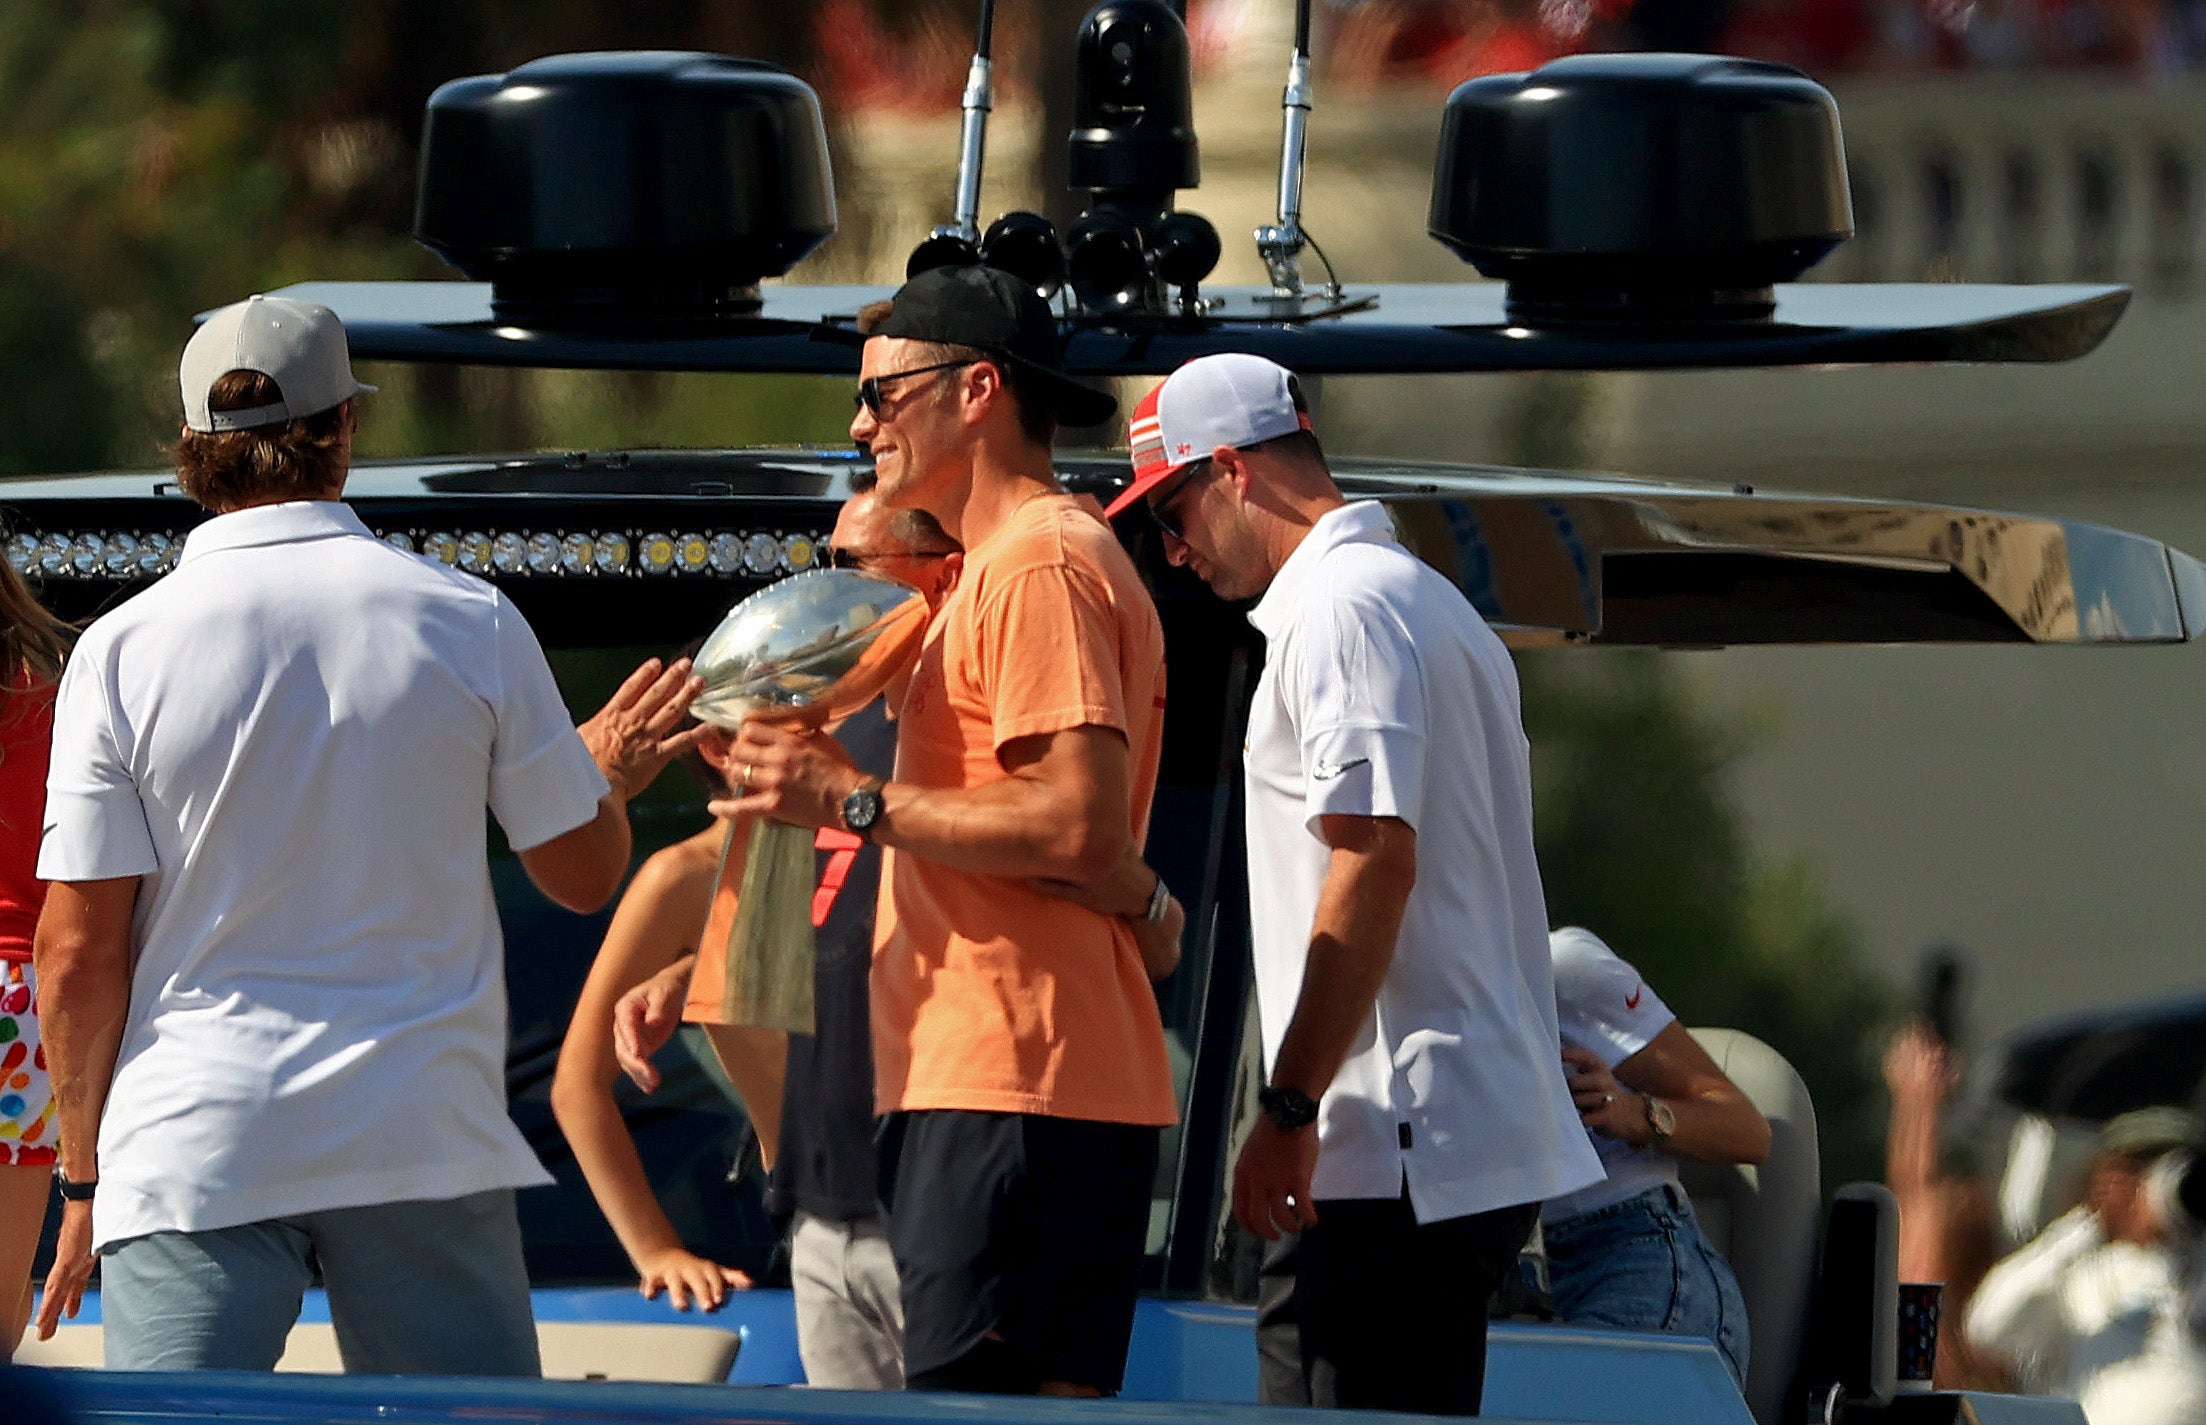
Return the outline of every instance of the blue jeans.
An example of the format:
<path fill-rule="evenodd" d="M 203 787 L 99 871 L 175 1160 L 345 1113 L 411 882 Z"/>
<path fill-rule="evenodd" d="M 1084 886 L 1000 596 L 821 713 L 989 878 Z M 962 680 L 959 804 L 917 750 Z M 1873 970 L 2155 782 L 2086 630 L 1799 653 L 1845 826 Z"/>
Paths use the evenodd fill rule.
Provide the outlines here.
<path fill-rule="evenodd" d="M 1682 1190 L 1666 1184 L 1607 1207 L 1543 1225 L 1551 1297 L 1559 1316 L 1566 1322 L 1703 1337 L 1715 1343 L 1736 1381 L 1744 1381 L 1750 1342 L 1746 1310 L 1731 1268 L 1705 1237 Z"/>
<path fill-rule="evenodd" d="M 315 1212 L 203 1232 L 160 1232 L 110 1245 L 103 1256 L 101 1304 L 107 1366 L 112 1369 L 157 1370 L 203 1369 L 271 1370 L 281 1355 L 317 1266 L 324 1278 L 335 1336 L 348 1373 L 536 1376 L 541 1372 L 512 1189 L 497 1189 L 448 1200 L 409 1201 Z"/>

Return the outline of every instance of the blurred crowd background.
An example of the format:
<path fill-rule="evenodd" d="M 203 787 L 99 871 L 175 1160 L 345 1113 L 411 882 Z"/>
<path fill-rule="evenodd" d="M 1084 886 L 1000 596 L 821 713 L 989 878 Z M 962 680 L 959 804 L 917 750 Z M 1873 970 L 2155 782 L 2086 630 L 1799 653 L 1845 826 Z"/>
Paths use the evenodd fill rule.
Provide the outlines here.
<path fill-rule="evenodd" d="M 1588 467 L 2082 515 L 2206 551 L 2206 507 L 2195 487 L 2206 440 L 2193 279 L 2206 248 L 2206 90 L 2187 77 L 2206 45 L 2206 4 L 2185 0 L 1319 0 L 1307 221 L 1349 282 L 1475 278 L 1422 232 L 1440 100 L 1454 82 L 1588 48 L 1703 48 L 1792 62 L 1833 87 L 1844 111 L 1860 233 L 1817 276 L 1853 280 L 2122 280 L 2140 296 L 2105 350 L 2072 368 L 1472 377 L 1326 382 L 1322 428 L 1334 448 L 1372 454 Z M 1924 946 L 1956 940 L 1970 966 L 1977 1046 L 2046 1013 L 2193 986 L 2206 894 L 2187 829 L 2206 817 L 2206 769 L 2194 755 L 2199 649 L 2077 655 L 2031 650 L 1774 650 L 1720 654 L 1543 653 L 1522 660 L 1540 772 L 1540 839 L 1555 921 L 1588 924 L 1641 966 L 1689 1020 L 1756 1031 L 1802 1067 L 1822 1112 L 1828 1182 L 1880 1175 L 1885 1106 L 1876 1066 L 1886 1032 L 1909 1010 Z M 10 0 L 0 7 L 0 474 L 159 464 L 176 424 L 173 364 L 194 312 L 296 280 L 453 276 L 408 237 L 421 104 L 438 83 L 555 52 L 599 48 L 700 48 L 778 61 L 815 84 L 830 118 L 843 230 L 797 277 L 889 282 L 927 226 L 946 219 L 975 0 L 358 0 L 341 8 L 273 0 Z M 847 382 L 381 366 L 365 453 L 843 440 Z M 1205 184 L 1182 198 L 1226 234 L 1225 281 L 1260 275 L 1246 232 L 1271 215 L 1292 0 L 1189 0 Z M 1062 185 L 1076 0 L 1004 0 L 998 16 L 998 102 L 982 216 L 1025 205 L 1068 219 L 1080 204 Z"/>

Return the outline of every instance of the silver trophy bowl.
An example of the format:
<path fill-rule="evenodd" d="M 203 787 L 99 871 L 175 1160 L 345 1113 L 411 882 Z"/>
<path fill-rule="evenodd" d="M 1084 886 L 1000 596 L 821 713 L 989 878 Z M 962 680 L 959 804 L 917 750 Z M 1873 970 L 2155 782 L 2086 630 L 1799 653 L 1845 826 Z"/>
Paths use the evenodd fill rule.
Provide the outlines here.
<path fill-rule="evenodd" d="M 857 571 L 830 569 L 793 575 L 738 602 L 702 645 L 692 669 L 706 684 L 691 708 L 700 719 L 731 730 L 753 716 L 811 728 L 844 717 L 866 705 L 915 660 L 929 614 L 923 597 L 909 585 Z"/>
<path fill-rule="evenodd" d="M 691 709 L 702 720 L 731 731 L 752 718 L 815 730 L 862 709 L 915 663 L 926 630 L 929 608 L 916 589 L 855 570 L 822 570 L 788 577 L 740 601 L 708 638 L 693 661 L 693 672 L 706 682 Z M 722 1001 L 727 1023 L 812 1033 L 816 945 L 812 920 L 815 833 L 811 829 L 763 820 L 752 828 L 734 911 L 723 947 L 701 944 L 702 955 L 721 954 L 724 975 Z M 725 849 L 713 901 L 719 907 L 730 868 Z M 708 931 L 717 931 L 722 916 L 708 917 Z"/>

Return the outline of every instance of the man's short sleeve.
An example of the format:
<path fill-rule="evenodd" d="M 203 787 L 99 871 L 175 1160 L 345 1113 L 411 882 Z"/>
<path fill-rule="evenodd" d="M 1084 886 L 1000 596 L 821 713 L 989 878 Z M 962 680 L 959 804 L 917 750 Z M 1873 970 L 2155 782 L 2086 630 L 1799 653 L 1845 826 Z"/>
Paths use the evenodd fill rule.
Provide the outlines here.
<path fill-rule="evenodd" d="M 1354 599 L 1334 599 L 1304 618 L 1293 654 L 1297 728 L 1306 780 L 1306 822 L 1314 832 L 1319 817 L 1333 815 L 1399 818 L 1415 829 L 1420 822 L 1428 731 L 1422 673 L 1408 630 L 1385 607 Z"/>
<path fill-rule="evenodd" d="M 1127 733 L 1125 677 L 1120 660 L 1120 616 L 1098 578 L 1070 564 L 1043 564 L 1020 571 L 990 591 L 978 609 L 976 649 L 985 686 L 989 688 L 993 745 L 999 750 L 1010 741 L 1092 725 Z"/>
<path fill-rule="evenodd" d="M 609 785 L 580 737 L 532 630 L 516 609 L 500 595 L 496 607 L 499 690 L 489 792 L 490 808 L 515 850 L 531 849 L 591 821 Z"/>
<path fill-rule="evenodd" d="M 1639 972 L 1592 933 L 1576 926 L 1551 932 L 1550 941 L 1559 1021 L 1565 1041 L 1597 1052 L 1611 1069 L 1644 1048 L 1677 1017 L 1640 977 Z"/>
<path fill-rule="evenodd" d="M 160 868 L 145 809 L 116 730 L 116 712 L 98 652 L 82 647 L 65 669 L 56 694 L 42 838 L 37 866 L 37 877 L 46 881 L 81 882 L 155 874 Z"/>

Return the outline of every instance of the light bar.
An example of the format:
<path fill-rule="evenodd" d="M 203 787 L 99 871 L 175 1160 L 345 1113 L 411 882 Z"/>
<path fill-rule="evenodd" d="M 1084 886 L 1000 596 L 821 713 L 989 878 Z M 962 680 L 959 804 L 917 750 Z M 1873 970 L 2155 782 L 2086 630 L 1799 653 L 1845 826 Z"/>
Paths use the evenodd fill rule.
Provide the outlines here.
<path fill-rule="evenodd" d="M 636 577 L 697 577 L 766 579 L 813 568 L 825 539 L 818 531 L 717 530 L 581 531 L 451 527 L 378 530 L 377 536 L 397 550 L 480 576 L 513 579 Z M 108 580 L 124 582 L 156 578 L 174 567 L 182 542 L 164 532 L 92 531 L 21 532 L 6 539 L 6 560 L 19 575 L 36 580 Z"/>

